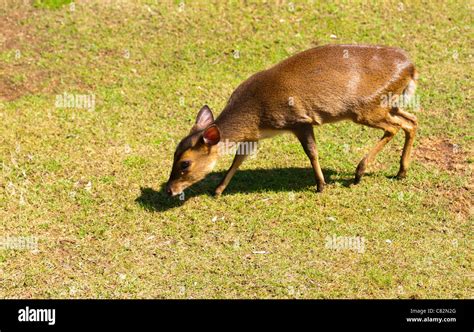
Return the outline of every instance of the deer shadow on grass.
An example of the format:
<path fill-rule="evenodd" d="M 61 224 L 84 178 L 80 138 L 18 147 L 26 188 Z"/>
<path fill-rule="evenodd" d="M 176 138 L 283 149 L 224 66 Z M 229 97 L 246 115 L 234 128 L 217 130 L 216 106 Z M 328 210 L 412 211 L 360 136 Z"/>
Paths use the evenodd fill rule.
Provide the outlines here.
<path fill-rule="evenodd" d="M 299 168 L 291 167 L 289 168 L 263 169 L 256 169 L 238 170 L 232 180 L 221 196 L 228 196 L 239 193 L 246 193 L 270 191 L 277 192 L 296 192 L 305 190 L 309 188 L 316 190 L 316 184 L 312 168 Z M 142 187 L 140 196 L 135 201 L 140 205 L 147 210 L 161 212 L 181 206 L 189 199 L 196 196 L 208 195 L 212 196 L 215 188 L 224 176 L 226 172 L 212 172 L 205 179 L 185 190 L 185 199 L 181 200 L 178 196 L 174 197 L 170 197 L 166 194 L 165 189 L 166 183 L 162 184 L 159 191 L 149 187 Z M 353 183 L 353 173 L 336 172 L 330 169 L 323 169 L 324 176 L 328 185 L 335 183 L 348 187 Z M 337 173 L 338 177 L 334 178 Z"/>

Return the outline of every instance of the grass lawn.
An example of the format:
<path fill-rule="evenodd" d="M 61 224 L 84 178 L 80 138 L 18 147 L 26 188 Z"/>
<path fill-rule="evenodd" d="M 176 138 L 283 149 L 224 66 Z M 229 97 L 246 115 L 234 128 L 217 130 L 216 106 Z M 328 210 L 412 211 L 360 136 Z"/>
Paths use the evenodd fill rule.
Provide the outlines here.
<path fill-rule="evenodd" d="M 18 1 L 0 0 L 0 237 L 37 237 L 36 250 L 0 249 L 0 298 L 469 298 L 473 297 L 473 79 L 473 25 L 469 1 L 377 1 L 373 4 L 345 1 L 334 4 L 316 1 L 221 2 L 95 1 Z M 237 85 L 249 76 L 299 51 L 329 43 L 365 43 L 398 46 L 408 51 L 421 74 L 417 92 L 422 108 L 415 112 L 420 124 L 407 180 L 394 180 L 403 144 L 402 132 L 381 152 L 359 185 L 350 186 L 357 163 L 381 136 L 383 132 L 346 122 L 314 128 L 327 185 L 325 193 L 317 194 L 310 164 L 296 138 L 286 135 L 263 141 L 255 158 L 247 159 L 219 200 L 210 194 L 232 161 L 232 156 L 222 157 L 213 174 L 186 191 L 185 201 L 167 197 L 161 187 L 168 179 L 175 146 L 189 130 L 201 106 L 207 104 L 218 114 Z M 328 237 L 364 239 L 364 250 L 334 250 L 326 247 Z M 94 108 L 58 107 L 58 97 L 79 94 L 93 99 Z"/>

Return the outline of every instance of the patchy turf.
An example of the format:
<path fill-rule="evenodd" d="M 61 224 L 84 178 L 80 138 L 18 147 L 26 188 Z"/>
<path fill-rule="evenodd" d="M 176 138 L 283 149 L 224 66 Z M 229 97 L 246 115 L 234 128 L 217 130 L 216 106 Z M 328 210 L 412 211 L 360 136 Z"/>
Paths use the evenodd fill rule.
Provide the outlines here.
<path fill-rule="evenodd" d="M 85 298 L 237 298 L 472 298 L 472 164 L 472 20 L 467 3 L 406 3 L 383 1 L 376 4 L 296 2 L 243 3 L 159 3 L 155 1 L 82 1 L 72 5 L 67 1 L 36 1 L 31 5 L 0 1 L 0 217 L 0 236 L 39 238 L 37 250 L 0 250 L 0 297 Z M 302 50 L 325 43 L 356 43 L 394 44 L 409 51 L 420 72 L 419 95 L 423 108 L 416 113 L 420 126 L 408 179 L 394 181 L 403 142 L 400 133 L 381 153 L 360 185 L 350 186 L 356 164 L 382 133 L 347 122 L 315 128 L 324 173 L 329 184 L 324 194 L 316 194 L 310 165 L 296 139 L 287 135 L 263 141 L 256 157 L 245 163 L 219 200 L 209 195 L 232 160 L 226 155 L 210 177 L 186 191 L 186 202 L 166 197 L 161 187 L 169 175 L 175 145 L 189 129 L 200 106 L 208 103 L 218 114 L 235 87 L 248 76 Z M 94 108 L 57 108 L 58 94 L 94 96 Z M 364 251 L 328 249 L 328 237 L 364 238 Z"/>
<path fill-rule="evenodd" d="M 467 152 L 457 144 L 451 143 L 447 138 L 425 138 L 420 143 L 418 148 L 414 154 L 416 159 L 418 159 L 422 162 L 433 165 L 434 167 L 449 171 L 458 172 L 462 172 L 467 169 L 466 165 L 469 161 L 468 156 L 473 154 Z"/>

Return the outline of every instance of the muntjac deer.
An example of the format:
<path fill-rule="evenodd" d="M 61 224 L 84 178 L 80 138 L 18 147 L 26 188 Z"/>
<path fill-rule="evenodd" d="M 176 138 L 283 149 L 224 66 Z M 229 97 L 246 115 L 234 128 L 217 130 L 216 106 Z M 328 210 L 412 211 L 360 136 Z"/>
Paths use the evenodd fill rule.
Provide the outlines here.
<path fill-rule="evenodd" d="M 291 57 L 268 69 L 255 74 L 241 84 L 233 93 L 221 114 L 215 119 L 208 106 L 204 106 L 199 112 L 190 133 L 179 143 L 175 152 L 171 175 L 166 187 L 167 193 L 172 196 L 179 194 L 186 188 L 205 177 L 213 168 L 219 156 L 218 142 L 253 142 L 285 132 L 292 132 L 299 140 L 311 163 L 315 175 L 318 193 L 324 190 L 325 182 L 320 165 L 312 126 L 344 120 L 350 120 L 356 123 L 383 130 L 384 134 L 377 144 L 365 155 L 356 168 L 355 183 L 359 182 L 368 165 L 401 128 L 405 133 L 405 141 L 397 177 L 402 178 L 406 176 L 417 126 L 417 119 L 396 103 L 387 102 L 387 96 L 400 97 L 407 100 L 414 95 L 417 77 L 415 67 L 403 50 L 397 48 L 365 45 L 327 45 L 307 50 Z M 249 154 L 237 153 L 231 166 L 215 191 L 215 195 L 221 195 L 238 168 Z"/>

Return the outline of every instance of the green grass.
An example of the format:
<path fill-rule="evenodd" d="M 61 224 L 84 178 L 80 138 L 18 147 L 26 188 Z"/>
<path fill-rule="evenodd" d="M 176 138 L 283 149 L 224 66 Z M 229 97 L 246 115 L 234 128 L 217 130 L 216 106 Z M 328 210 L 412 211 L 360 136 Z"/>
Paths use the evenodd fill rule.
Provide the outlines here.
<path fill-rule="evenodd" d="M 60 8 L 65 5 L 74 2 L 71 0 L 34 0 L 33 3 L 34 7 L 39 8 L 56 9 Z"/>
<path fill-rule="evenodd" d="M 472 21 L 467 2 L 405 2 L 402 11 L 398 1 L 383 1 L 372 4 L 343 1 L 333 4 L 315 1 L 294 2 L 294 8 L 286 3 L 191 3 L 144 1 L 78 1 L 72 11 L 67 1 L 36 1 L 33 7 L 12 2 L 1 9 L 0 43 L 0 236 L 38 236 L 38 251 L 0 250 L 0 298 L 87 298 L 467 298 L 472 297 L 472 135 Z M 160 188 L 169 175 L 175 145 L 188 132 L 200 107 L 206 103 L 218 114 L 235 87 L 248 76 L 304 49 L 327 43 L 367 43 L 393 45 L 407 49 L 420 71 L 419 95 L 424 109 L 416 113 L 420 123 L 412 165 L 407 180 L 394 181 L 403 142 L 401 133 L 381 153 L 359 186 L 349 186 L 357 163 L 383 133 L 347 122 L 315 128 L 323 170 L 329 183 L 324 194 L 316 193 L 310 164 L 295 138 L 287 135 L 263 141 L 256 158 L 247 160 L 219 200 L 209 195 L 232 160 L 226 155 L 207 179 L 186 191 L 186 201 L 166 197 Z M 56 95 L 65 93 L 95 95 L 95 110 L 55 108 Z M 326 249 L 326 236 L 364 237 L 365 252 Z"/>

